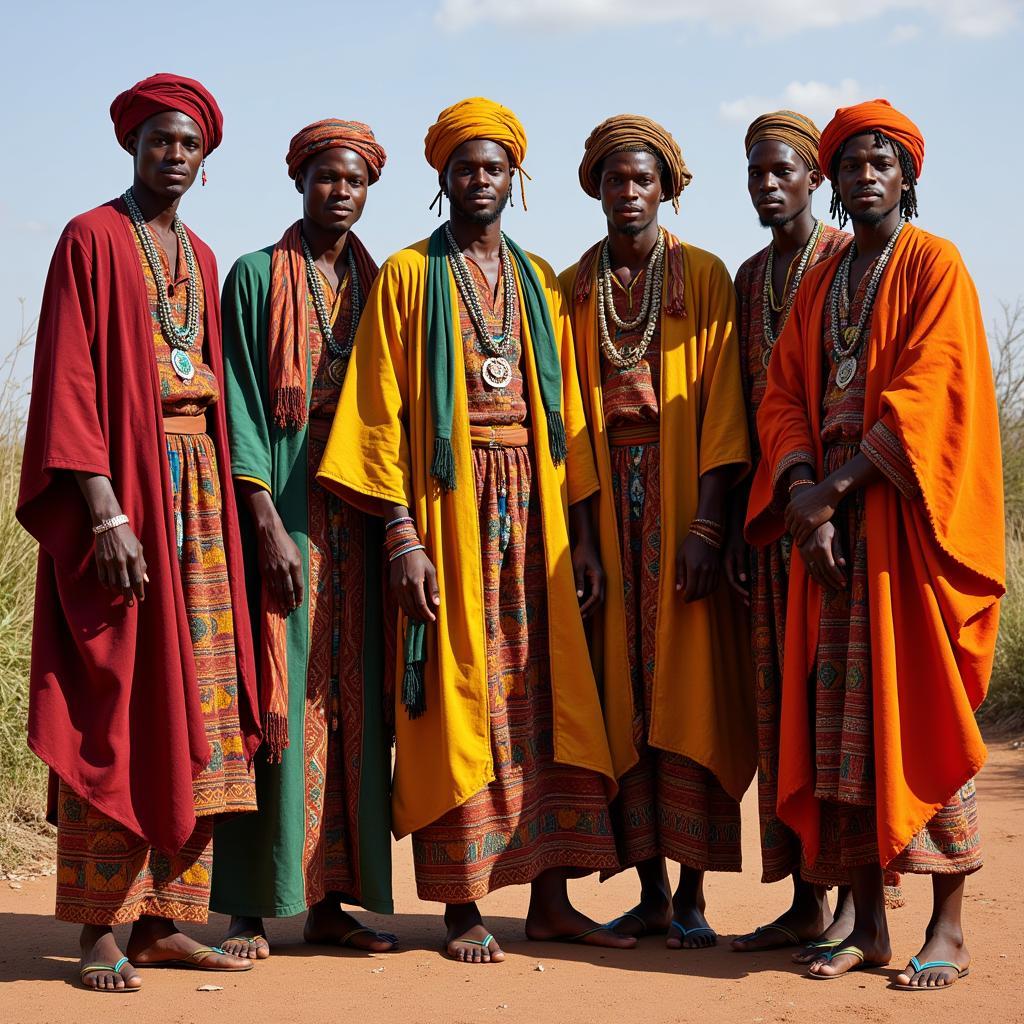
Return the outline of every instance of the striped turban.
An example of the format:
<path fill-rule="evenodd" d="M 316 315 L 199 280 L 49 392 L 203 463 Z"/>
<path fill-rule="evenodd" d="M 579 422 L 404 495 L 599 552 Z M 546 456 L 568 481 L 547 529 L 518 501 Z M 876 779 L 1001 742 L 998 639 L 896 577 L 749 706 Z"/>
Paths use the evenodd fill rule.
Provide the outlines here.
<path fill-rule="evenodd" d="M 579 167 L 579 179 L 584 192 L 595 198 L 600 198 L 600 167 L 608 156 L 621 151 L 644 149 L 652 151 L 660 158 L 664 166 L 663 183 L 666 201 L 671 200 L 675 211 L 679 210 L 678 197 L 693 178 L 685 163 L 680 148 L 671 134 L 660 124 L 642 115 L 622 114 L 607 118 L 592 131 L 585 144 L 583 158 Z"/>
<path fill-rule="evenodd" d="M 159 73 L 143 80 L 118 95 L 111 104 L 110 115 L 118 142 L 125 149 L 126 137 L 152 116 L 167 111 L 180 112 L 191 118 L 199 127 L 203 142 L 203 155 L 208 157 L 222 142 L 223 118 L 219 107 L 211 93 L 198 81 L 173 74 Z"/>
<path fill-rule="evenodd" d="M 831 177 L 830 170 L 834 156 L 848 140 L 856 136 L 878 131 L 901 144 L 908 152 L 913 162 L 915 177 L 919 179 L 923 165 L 925 145 L 923 136 L 918 127 L 908 117 L 897 110 L 885 99 L 876 99 L 837 110 L 833 118 L 822 132 L 819 147 L 819 158 L 821 167 L 826 176 Z"/>
<path fill-rule="evenodd" d="M 512 165 L 521 169 L 527 146 L 526 134 L 520 121 L 510 109 L 484 97 L 474 97 L 459 102 L 441 111 L 436 121 L 428 130 L 424 140 L 426 161 L 440 173 L 445 170 L 453 152 L 466 141 L 477 139 L 491 140 L 499 144 L 507 151 Z"/>
<path fill-rule="evenodd" d="M 818 149 L 820 134 L 814 122 L 807 116 L 791 110 L 780 110 L 758 116 L 749 126 L 745 139 L 745 152 L 748 157 L 755 144 L 767 140 L 778 141 L 792 148 L 804 161 L 811 170 L 820 170 L 818 163 Z"/>
<path fill-rule="evenodd" d="M 289 177 L 295 179 L 306 160 L 319 153 L 334 148 L 348 148 L 363 158 L 367 165 L 370 184 L 376 183 L 386 162 L 386 153 L 376 140 L 373 132 L 369 126 L 361 122 L 328 118 L 309 125 L 298 132 L 291 140 L 286 158 Z"/>

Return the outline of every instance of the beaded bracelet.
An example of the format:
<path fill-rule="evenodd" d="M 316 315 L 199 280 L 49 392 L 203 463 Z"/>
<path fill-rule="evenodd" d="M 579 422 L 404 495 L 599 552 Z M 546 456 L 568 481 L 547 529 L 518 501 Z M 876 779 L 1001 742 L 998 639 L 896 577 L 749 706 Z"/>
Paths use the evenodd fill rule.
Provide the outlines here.
<path fill-rule="evenodd" d="M 411 550 L 416 550 L 416 546 L 422 546 L 415 524 L 411 518 L 393 527 L 385 536 L 384 546 L 389 561 Z"/>
<path fill-rule="evenodd" d="M 386 532 L 398 525 L 404 523 L 410 523 L 415 522 L 411 516 L 400 516 L 386 523 L 384 528 Z"/>
<path fill-rule="evenodd" d="M 92 532 L 97 536 L 116 528 L 124 525 L 128 525 L 130 521 L 128 516 L 122 513 L 102 521 L 92 527 Z"/>
<path fill-rule="evenodd" d="M 813 480 L 805 478 L 799 478 L 790 482 L 788 486 L 788 493 L 791 494 L 795 488 L 806 485 L 815 486 L 815 482 Z"/>
<path fill-rule="evenodd" d="M 418 550 L 425 550 L 425 546 L 421 543 L 416 543 L 400 549 L 390 554 L 388 558 L 388 562 L 392 562 L 402 556 Z"/>
<path fill-rule="evenodd" d="M 715 550 L 720 550 L 722 546 L 722 541 L 721 537 L 712 535 L 699 527 L 695 529 L 691 525 L 690 533 Z"/>
<path fill-rule="evenodd" d="M 722 524 L 713 520 L 698 517 L 693 519 L 691 525 L 695 524 L 703 526 L 716 533 L 720 534 L 722 531 Z"/>

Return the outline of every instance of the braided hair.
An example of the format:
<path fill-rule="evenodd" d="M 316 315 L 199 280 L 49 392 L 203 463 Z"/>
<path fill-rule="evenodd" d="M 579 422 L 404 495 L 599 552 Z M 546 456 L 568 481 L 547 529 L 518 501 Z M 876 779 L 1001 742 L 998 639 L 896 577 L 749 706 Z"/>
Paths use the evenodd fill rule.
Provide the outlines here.
<path fill-rule="evenodd" d="M 908 219 L 918 216 L 918 204 L 916 192 L 916 175 L 913 161 L 907 149 L 898 141 L 876 129 L 872 132 L 876 147 L 889 147 L 895 152 L 906 188 L 902 189 L 899 204 L 901 216 Z M 838 186 L 839 167 L 846 143 L 835 152 L 828 172 L 832 183 L 832 194 L 830 206 L 830 215 L 838 220 L 840 227 L 844 227 L 849 219 L 849 215 L 842 202 Z"/>

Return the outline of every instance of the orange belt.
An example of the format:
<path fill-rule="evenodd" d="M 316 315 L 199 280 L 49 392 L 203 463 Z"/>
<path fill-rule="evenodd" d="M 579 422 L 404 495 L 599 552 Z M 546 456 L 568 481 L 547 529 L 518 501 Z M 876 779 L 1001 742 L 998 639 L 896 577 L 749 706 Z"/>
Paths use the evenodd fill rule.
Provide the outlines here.
<path fill-rule="evenodd" d="M 608 436 L 610 446 L 616 447 L 633 446 L 656 443 L 660 441 L 660 429 L 658 423 L 643 423 L 645 424 L 625 425 L 609 429 Z"/>
<path fill-rule="evenodd" d="M 164 434 L 174 434 L 197 435 L 207 433 L 207 421 L 205 412 L 194 415 L 176 415 L 163 417 Z"/>
<path fill-rule="evenodd" d="M 333 418 L 313 418 L 311 417 L 308 422 L 308 430 L 311 437 L 318 441 L 326 443 L 330 435 L 333 424 Z"/>
<path fill-rule="evenodd" d="M 470 437 L 473 447 L 500 448 L 524 447 L 530 444 L 530 429 L 520 425 L 474 425 L 470 424 Z"/>

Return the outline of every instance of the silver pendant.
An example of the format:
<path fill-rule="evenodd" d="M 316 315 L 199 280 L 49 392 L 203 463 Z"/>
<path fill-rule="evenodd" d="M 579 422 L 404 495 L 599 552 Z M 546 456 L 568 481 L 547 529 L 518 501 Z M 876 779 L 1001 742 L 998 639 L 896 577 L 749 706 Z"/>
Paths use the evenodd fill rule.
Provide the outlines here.
<path fill-rule="evenodd" d="M 773 348 L 765 346 L 763 349 L 761 359 L 763 367 L 767 369 L 771 359 Z"/>
<path fill-rule="evenodd" d="M 328 377 L 333 384 L 339 387 L 343 385 L 345 378 L 348 361 L 345 357 L 338 357 L 331 360 L 328 365 L 327 372 Z"/>
<path fill-rule="evenodd" d="M 512 368 L 508 360 L 500 356 L 490 356 L 484 361 L 481 371 L 481 375 L 486 384 L 497 390 L 503 389 L 512 381 Z"/>
<path fill-rule="evenodd" d="M 856 375 L 857 369 L 857 359 L 851 356 L 843 359 L 838 366 L 835 379 L 836 385 L 841 389 L 845 389 L 853 380 Z"/>
<path fill-rule="evenodd" d="M 173 369 L 176 374 L 183 382 L 188 383 L 194 378 L 196 370 L 194 365 L 188 353 L 183 350 L 174 348 L 171 354 L 171 364 Z"/>

